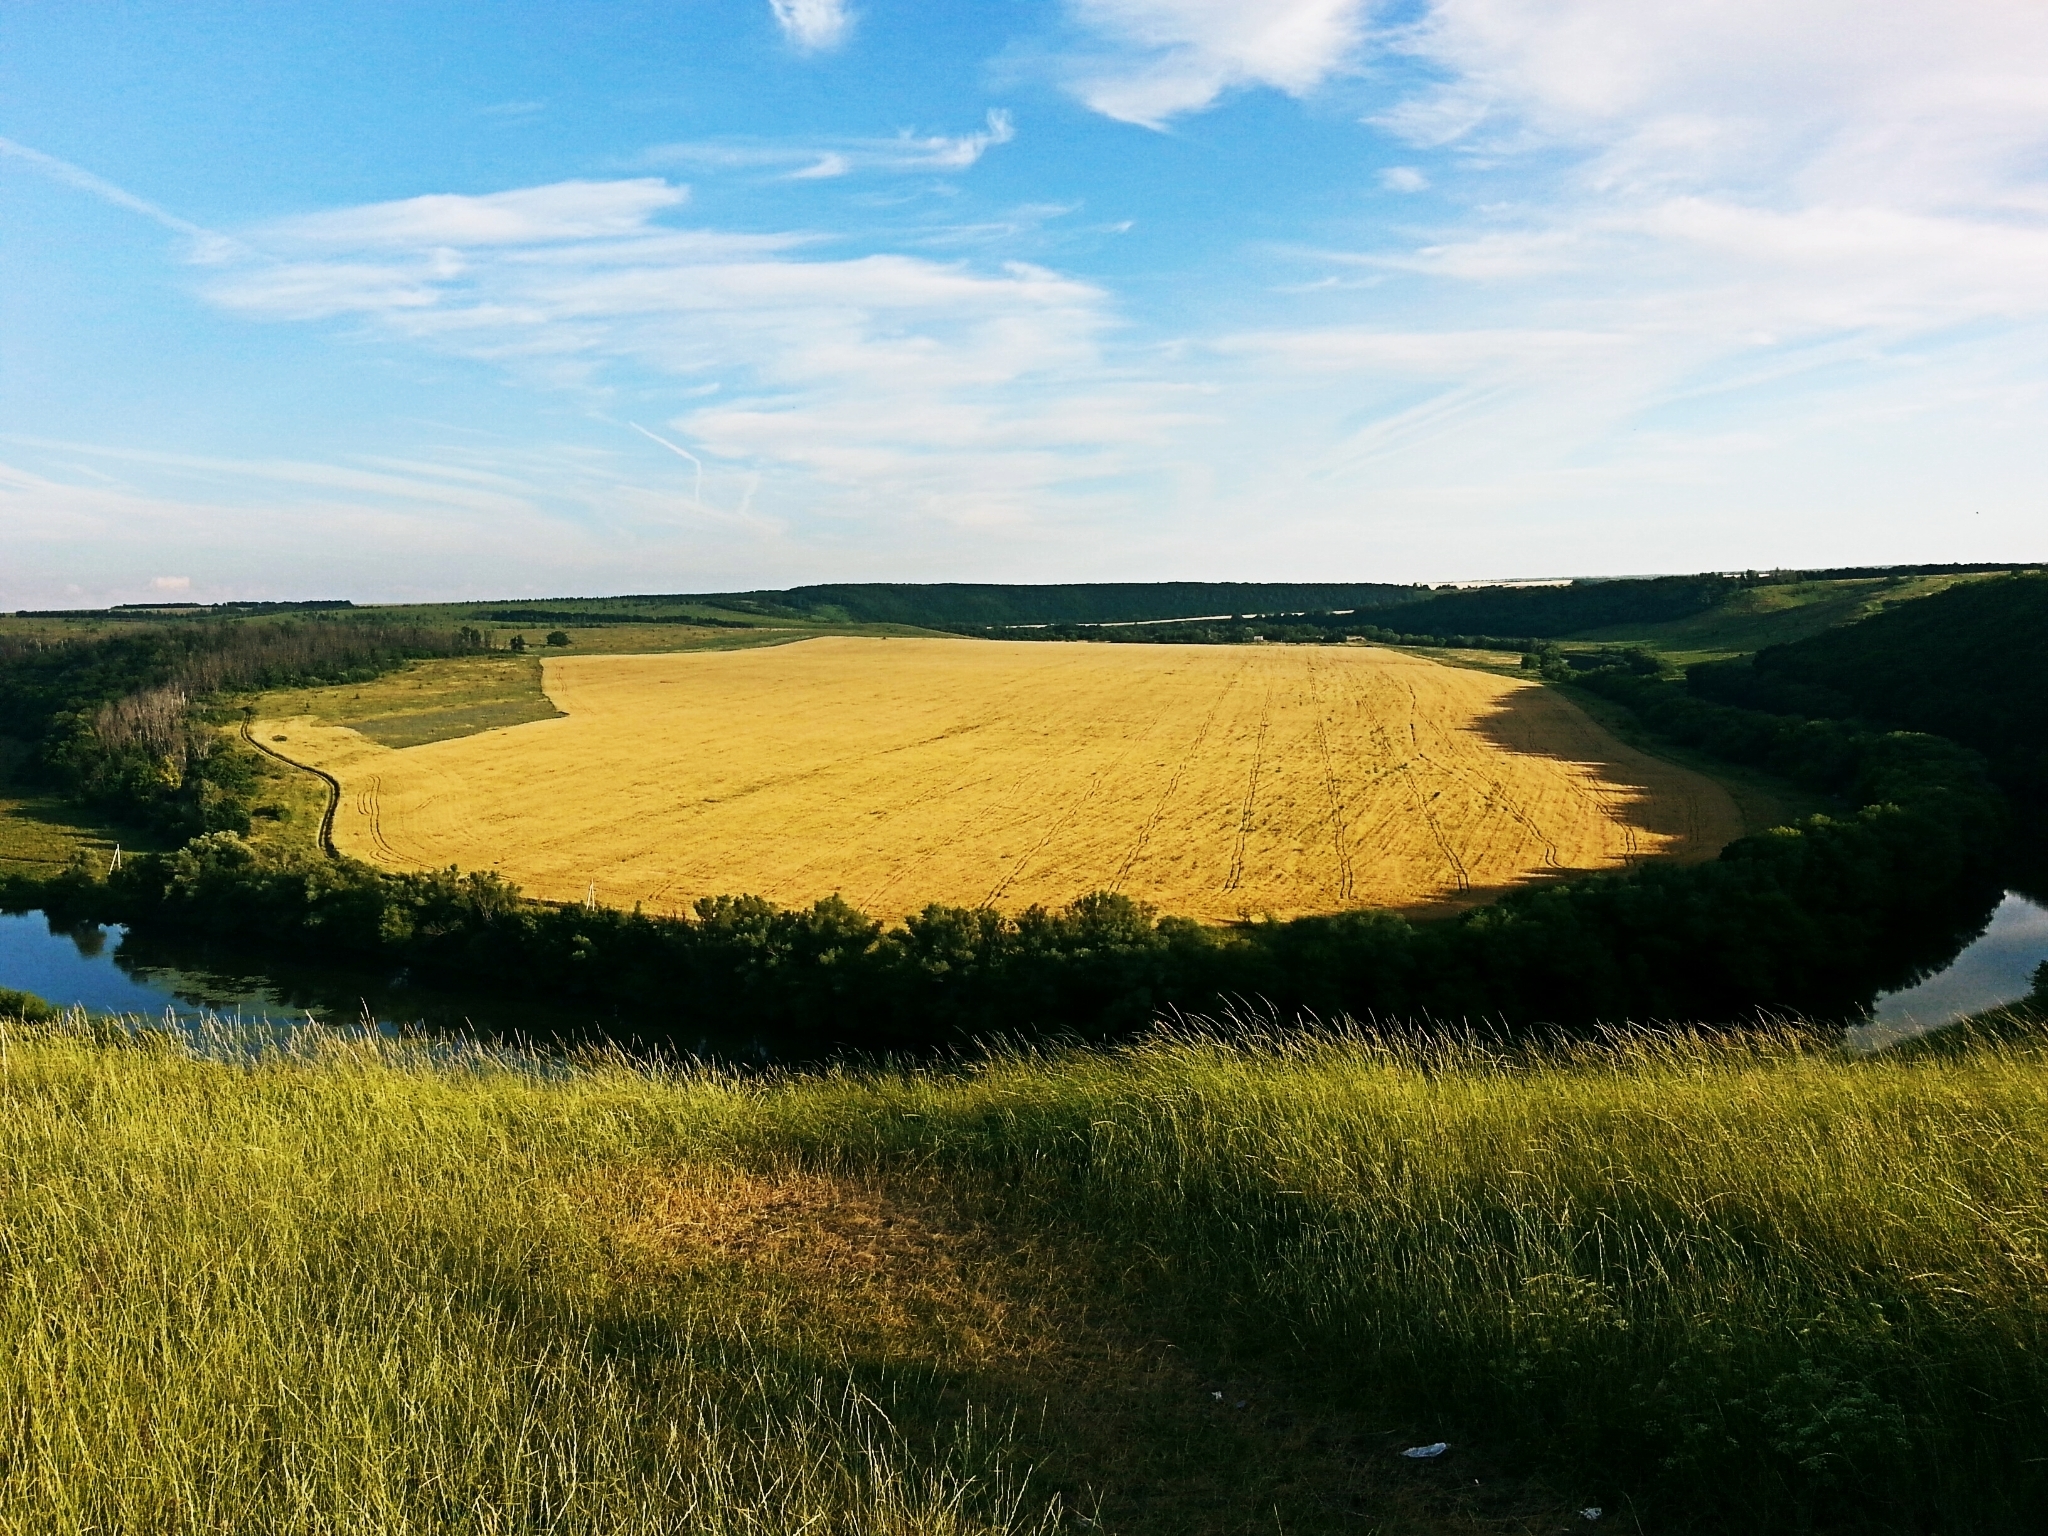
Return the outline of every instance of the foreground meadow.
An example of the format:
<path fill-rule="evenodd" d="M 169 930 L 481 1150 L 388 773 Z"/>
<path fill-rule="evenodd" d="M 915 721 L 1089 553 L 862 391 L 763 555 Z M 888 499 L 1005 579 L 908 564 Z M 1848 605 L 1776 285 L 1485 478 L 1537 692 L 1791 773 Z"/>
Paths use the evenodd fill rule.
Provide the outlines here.
<path fill-rule="evenodd" d="M 746 652 L 548 659 L 545 688 L 563 717 L 395 749 L 312 710 L 255 724 L 266 747 L 337 776 L 343 788 L 333 836 L 341 850 L 393 869 L 494 869 L 542 898 L 679 910 L 701 896 L 744 890 L 795 907 L 834 893 L 886 920 L 937 902 L 1015 910 L 1112 889 L 1196 920 L 1465 903 L 1538 874 L 1610 868 L 1653 854 L 1706 859 L 1745 829 L 1729 793 L 1707 778 L 1621 744 L 1555 689 L 1370 647 L 1073 646 L 943 640 L 833 638 Z"/>
<path fill-rule="evenodd" d="M 1391 1049 L 1354 1034 L 1285 1041 L 1162 1036 L 1115 1052 L 1013 1057 L 961 1068 L 739 1078 L 305 1032 L 263 1053 L 73 1021 L 0 1030 L 1 1531 L 532 1532 L 1522 1531 L 1579 1528 L 1589 1506 L 1640 1530 L 2038 1530 L 2048 1335 L 2048 1053 L 2035 1037 L 1859 1061 L 1785 1040 L 1656 1039 L 1544 1056 L 1453 1043 Z M 1394 1453 L 1439 1438 L 1452 1450 L 1427 1464 Z"/>

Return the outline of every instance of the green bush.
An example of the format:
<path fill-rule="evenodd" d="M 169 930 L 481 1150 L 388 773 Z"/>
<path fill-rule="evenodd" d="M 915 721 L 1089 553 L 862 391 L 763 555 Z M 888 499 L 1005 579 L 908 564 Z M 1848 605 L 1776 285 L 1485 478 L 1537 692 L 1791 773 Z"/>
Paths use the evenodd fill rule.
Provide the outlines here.
<path fill-rule="evenodd" d="M 0 1019 L 14 1019 L 32 1022 L 45 1022 L 59 1017 L 59 1010 L 40 997 L 24 991 L 0 987 Z"/>

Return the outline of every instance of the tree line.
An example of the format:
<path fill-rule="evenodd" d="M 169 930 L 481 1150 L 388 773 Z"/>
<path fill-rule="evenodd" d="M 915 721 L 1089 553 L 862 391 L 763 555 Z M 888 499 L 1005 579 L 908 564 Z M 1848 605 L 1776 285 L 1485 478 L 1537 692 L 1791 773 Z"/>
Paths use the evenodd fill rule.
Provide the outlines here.
<path fill-rule="evenodd" d="M 462 653 L 476 646 L 462 636 L 415 624 L 286 620 L 258 622 L 189 622 L 165 624 L 104 637 L 0 639 L 0 719 L 7 734 L 28 744 L 27 770 L 32 778 L 124 820 L 171 837 L 249 830 L 256 779 L 247 757 L 221 748 L 217 701 L 228 691 L 368 680 L 412 658 Z"/>

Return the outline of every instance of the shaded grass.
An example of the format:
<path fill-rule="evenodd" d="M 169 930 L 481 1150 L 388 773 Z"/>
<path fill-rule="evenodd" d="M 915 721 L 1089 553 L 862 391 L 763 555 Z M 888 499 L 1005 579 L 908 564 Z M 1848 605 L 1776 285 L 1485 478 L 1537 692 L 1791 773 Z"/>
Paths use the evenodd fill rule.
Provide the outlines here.
<path fill-rule="evenodd" d="M 577 1074 L 543 1082 L 479 1058 L 429 1066 L 329 1043 L 258 1067 L 195 1060 L 172 1042 L 113 1048 L 70 1034 L 21 1035 L 8 1039 L 0 1162 L 6 1169 L 4 1327 L 12 1347 L 1 1371 L 0 1531 L 433 1531 L 976 1532 L 1038 1528 L 1003 1481 L 1000 1435 L 963 1411 L 926 1443 L 912 1443 L 830 1341 L 784 1326 L 736 1274 L 712 1268 L 677 1286 L 638 1263 L 580 1208 L 575 1190 L 597 1171 L 666 1149 L 703 1116 L 692 1095 Z"/>
<path fill-rule="evenodd" d="M 0 1465 L 0 1530 L 1019 1530 L 1052 1521 L 1051 1497 L 1115 1530 L 1549 1529 L 1580 1503 L 1633 1513 L 1646 1529 L 2036 1529 L 2048 1316 L 2048 1056 L 2039 1030 L 2016 1019 L 1957 1048 L 1852 1060 L 1784 1036 L 1714 1041 L 1679 1034 L 1509 1055 L 1463 1039 L 1394 1048 L 1365 1035 L 1166 1034 L 1121 1051 L 1005 1056 L 965 1068 L 739 1078 L 301 1034 L 287 1051 L 221 1060 L 84 1026 L 8 1028 L 0 1070 L 0 1316 L 14 1347 L 0 1369 L 10 1455 Z M 1388 1452 L 1436 1437 L 1454 1444 L 1443 1464 L 1412 1470 Z"/>
<path fill-rule="evenodd" d="M 46 877 L 65 868 L 75 857 L 84 857 L 96 871 L 104 871 L 117 843 L 130 852 L 162 850 L 167 844 L 144 830 L 117 826 L 62 796 L 25 781 L 26 744 L 0 736 L 0 875 L 15 873 Z"/>
<path fill-rule="evenodd" d="M 1865 617 L 1882 606 L 1933 594 L 1961 581 L 1985 579 L 1980 575 L 1943 575 L 1900 578 L 1853 578 L 1767 585 L 1743 589 L 1712 610 L 1682 619 L 1644 625 L 1622 625 L 1586 631 L 1571 638 L 1585 641 L 1646 643 L 1659 649 L 1671 663 L 1682 665 L 1752 653 L 1767 646 L 1795 641 Z"/>

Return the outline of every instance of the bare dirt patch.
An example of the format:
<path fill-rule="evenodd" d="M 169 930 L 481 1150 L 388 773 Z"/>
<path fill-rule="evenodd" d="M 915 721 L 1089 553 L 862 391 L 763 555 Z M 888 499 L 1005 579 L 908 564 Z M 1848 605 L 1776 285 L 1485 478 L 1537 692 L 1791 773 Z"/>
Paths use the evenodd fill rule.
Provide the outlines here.
<path fill-rule="evenodd" d="M 905 1427 L 953 1421 L 969 1406 L 1010 1431 L 1034 1468 L 1032 1486 L 1109 1531 L 1134 1533 L 1383 1532 L 1437 1535 L 1563 1530 L 1572 1511 L 1541 1487 L 1499 1473 L 1484 1452 L 1465 1447 L 1446 1463 L 1417 1466 L 1396 1456 L 1409 1427 L 1255 1368 L 1210 1360 L 1125 1289 L 1117 1267 L 1076 1239 L 1006 1230 L 935 1177 L 859 1177 L 803 1171 L 691 1167 L 609 1182 L 586 1197 L 629 1265 L 661 1271 L 672 1284 L 728 1286 L 758 1338 L 764 1329 L 795 1348 L 829 1349 L 867 1377 Z"/>

